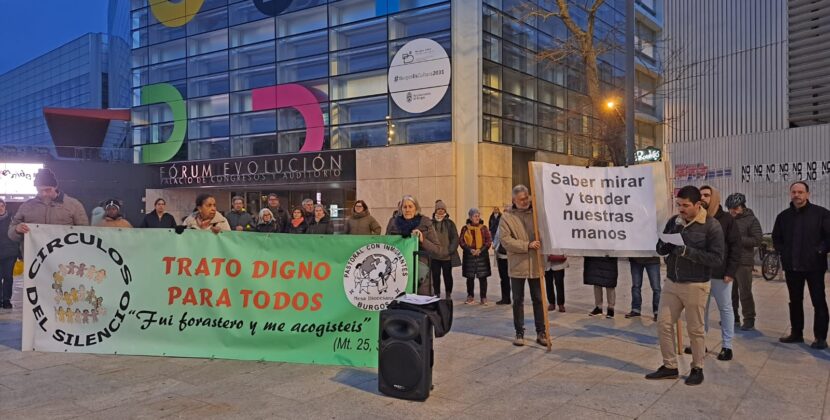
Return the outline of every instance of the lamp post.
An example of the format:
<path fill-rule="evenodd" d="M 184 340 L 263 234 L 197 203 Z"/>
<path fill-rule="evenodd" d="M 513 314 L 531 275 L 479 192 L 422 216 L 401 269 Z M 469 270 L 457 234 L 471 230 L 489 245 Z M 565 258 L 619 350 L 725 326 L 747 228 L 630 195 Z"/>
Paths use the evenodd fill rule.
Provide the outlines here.
<path fill-rule="evenodd" d="M 392 119 L 390 115 L 388 115 L 384 118 L 386 119 L 387 127 L 387 146 L 391 145 L 393 141 L 395 133 L 394 129 L 395 125 L 392 121 Z"/>

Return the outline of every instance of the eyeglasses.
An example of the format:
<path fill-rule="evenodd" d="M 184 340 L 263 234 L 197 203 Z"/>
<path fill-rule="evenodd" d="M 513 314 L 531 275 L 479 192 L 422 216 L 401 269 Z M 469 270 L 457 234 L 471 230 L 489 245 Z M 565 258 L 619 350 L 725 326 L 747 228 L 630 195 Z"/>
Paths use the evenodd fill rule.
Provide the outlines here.
<path fill-rule="evenodd" d="M 363 205 L 359 204 L 358 204 L 353 207 L 357 208 L 363 208 Z"/>

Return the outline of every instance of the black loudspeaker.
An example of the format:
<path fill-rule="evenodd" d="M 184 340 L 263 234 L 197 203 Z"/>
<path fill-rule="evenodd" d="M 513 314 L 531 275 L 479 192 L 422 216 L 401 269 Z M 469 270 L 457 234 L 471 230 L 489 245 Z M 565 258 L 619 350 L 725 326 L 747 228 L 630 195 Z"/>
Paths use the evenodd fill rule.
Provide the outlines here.
<path fill-rule="evenodd" d="M 433 345 L 432 326 L 427 315 L 421 312 L 399 309 L 386 309 L 380 313 L 380 342 L 378 368 L 378 388 L 381 393 L 397 398 L 422 401 L 428 398 L 432 385 Z"/>

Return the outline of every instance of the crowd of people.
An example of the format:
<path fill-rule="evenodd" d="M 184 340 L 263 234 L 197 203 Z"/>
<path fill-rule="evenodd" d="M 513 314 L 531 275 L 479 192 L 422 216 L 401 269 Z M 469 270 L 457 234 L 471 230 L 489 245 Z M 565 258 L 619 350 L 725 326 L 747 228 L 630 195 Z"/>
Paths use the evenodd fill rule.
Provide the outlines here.
<path fill-rule="evenodd" d="M 741 193 L 732 193 L 721 206 L 721 193 L 715 188 L 686 186 L 678 190 L 675 200 L 677 212 L 665 225 L 664 233 L 681 234 L 684 246 L 658 241 L 654 250 L 665 259 L 667 281 L 661 281 L 660 257 L 628 257 L 631 275 L 631 307 L 625 318 L 642 317 L 642 287 L 644 270 L 652 290 L 652 318 L 656 322 L 663 364 L 656 372 L 646 375 L 647 379 L 678 378 L 673 328 L 684 310 L 690 345 L 684 352 L 692 355 L 692 370 L 685 383 L 695 385 L 703 382 L 703 360 L 707 350 L 704 339 L 709 326 L 708 308 L 713 297 L 720 313 L 722 344 L 717 360 L 732 361 L 735 327 L 747 331 L 755 329 L 756 312 L 752 292 L 754 250 L 762 241 L 762 227 Z M 493 210 L 486 226 L 480 210 L 471 207 L 460 230 L 441 199 L 435 202 L 433 217 L 422 215 L 418 199 L 406 194 L 386 226 L 385 234 L 418 238 L 419 294 L 451 298 L 453 289 L 453 267 L 460 267 L 466 282 L 466 304 L 474 304 L 477 279 L 480 305 L 487 305 L 488 278 L 492 276 L 490 254 L 492 248 L 500 280 L 501 298 L 496 305 L 512 305 L 515 334 L 514 345 L 525 346 L 524 311 L 525 283 L 532 303 L 537 344 L 547 346 L 549 338 L 544 323 L 544 311 L 565 312 L 565 269 L 570 265 L 566 255 L 539 255 L 543 246 L 536 234 L 529 189 L 521 184 L 512 189 L 512 203 Z M 779 339 L 783 344 L 804 342 L 803 290 L 807 284 L 814 309 L 814 349 L 827 349 L 828 309 L 823 288 L 830 242 L 830 211 L 809 201 L 809 185 L 801 180 L 790 185 L 790 206 L 777 216 L 772 236 L 774 247 L 780 253 L 789 294 L 791 333 Z M 166 202 L 159 198 L 138 227 L 143 228 L 185 228 L 218 232 L 229 231 L 300 234 L 334 234 L 335 228 L 324 206 L 308 199 L 289 211 L 284 209 L 277 194 L 269 194 L 266 205 L 255 217 L 245 210 L 243 197 L 232 197 L 232 209 L 225 215 L 218 211 L 215 196 L 203 193 L 196 198 L 194 211 L 179 224 L 166 210 Z M 89 225 L 82 203 L 60 191 L 54 174 L 46 168 L 35 176 L 37 197 L 24 203 L 14 217 L 7 213 L 5 204 L 0 200 L 0 232 L 9 232 L 0 236 L 0 304 L 10 309 L 12 268 L 20 253 L 19 243 L 29 230 L 28 224 Z M 594 287 L 595 307 L 588 315 L 615 318 L 618 259 L 614 257 L 584 257 L 583 283 Z M 356 201 L 341 233 L 357 235 L 381 235 L 381 227 L 363 200 Z M 130 224 L 123 216 L 120 202 L 112 198 L 92 212 L 92 226 L 130 228 Z M 540 273 L 544 273 L 547 307 L 543 307 Z"/>

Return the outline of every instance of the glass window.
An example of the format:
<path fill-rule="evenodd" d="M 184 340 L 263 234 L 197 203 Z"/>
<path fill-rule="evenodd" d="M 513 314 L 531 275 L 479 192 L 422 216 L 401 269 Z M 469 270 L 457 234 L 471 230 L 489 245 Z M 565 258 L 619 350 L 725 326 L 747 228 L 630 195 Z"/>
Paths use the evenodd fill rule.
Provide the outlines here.
<path fill-rule="evenodd" d="M 390 39 L 396 39 L 416 36 L 428 33 L 442 31 L 450 28 L 451 24 L 450 5 L 446 4 L 438 7 L 417 10 L 397 15 L 389 19 L 389 29 Z"/>
<path fill-rule="evenodd" d="M 278 135 L 278 143 L 279 153 L 297 153 L 305 141 L 306 133 L 306 129 L 289 132 L 280 132 Z M 327 131 L 324 135 L 324 145 L 328 143 L 328 134 Z"/>
<path fill-rule="evenodd" d="M 169 105 L 165 104 L 152 104 L 147 107 L 150 122 L 155 123 L 169 122 L 173 121 L 173 114 L 172 109 Z"/>
<path fill-rule="evenodd" d="M 496 10 L 492 8 L 485 6 L 483 10 L 483 30 L 497 36 L 501 36 L 502 23 L 502 17 L 500 13 Z"/>
<path fill-rule="evenodd" d="M 386 68 L 388 64 L 387 46 L 383 44 L 378 45 L 338 52 L 332 54 L 330 63 L 331 75 L 335 75 L 353 73 L 382 68 Z"/>
<path fill-rule="evenodd" d="M 336 28 L 330 29 L 330 45 L 332 51 L 357 47 L 387 41 L 387 26 L 385 17 L 373 20 L 362 22 Z"/>
<path fill-rule="evenodd" d="M 406 120 L 396 120 L 396 126 L 392 141 L 395 144 L 411 144 L 444 141 L 449 141 L 452 137 L 452 130 L 451 117 L 447 116 L 421 118 Z"/>
<path fill-rule="evenodd" d="M 362 73 L 333 77 L 330 79 L 331 99 L 335 100 L 382 94 L 387 94 L 387 71 L 384 69 Z"/>
<path fill-rule="evenodd" d="M 491 87 L 497 89 L 501 89 L 502 71 L 502 67 L 499 65 L 485 60 L 483 63 L 483 85 Z"/>
<path fill-rule="evenodd" d="M 188 139 L 196 139 L 216 137 L 227 137 L 229 134 L 229 125 L 227 116 L 219 117 L 200 119 L 191 119 L 188 124 Z"/>
<path fill-rule="evenodd" d="M 220 50 L 227 49 L 227 29 L 217 31 L 188 37 L 188 52 L 190 56 L 213 52 Z"/>
<path fill-rule="evenodd" d="M 530 148 L 536 148 L 535 133 L 534 127 L 530 125 L 512 121 L 504 120 L 502 125 L 503 127 L 503 143 Z"/>
<path fill-rule="evenodd" d="M 485 33 L 483 36 L 483 57 L 490 60 L 497 62 L 501 62 L 501 40 L 491 35 Z"/>
<path fill-rule="evenodd" d="M 275 62 L 275 41 L 271 41 L 233 49 L 230 53 L 230 65 L 231 69 L 255 66 L 263 64 L 270 64 Z"/>
<path fill-rule="evenodd" d="M 229 14 L 229 25 L 235 25 L 266 18 L 267 16 L 260 12 L 253 1 L 250 0 L 228 5 Z"/>
<path fill-rule="evenodd" d="M 138 107 L 132 108 L 131 113 L 131 122 L 132 126 L 136 127 L 137 126 L 149 124 L 149 106 Z"/>
<path fill-rule="evenodd" d="M 538 64 L 538 78 L 564 86 L 565 84 L 565 77 L 566 67 L 560 63 L 558 63 L 548 60 L 541 60 Z"/>
<path fill-rule="evenodd" d="M 230 78 L 231 90 L 235 91 L 251 89 L 276 85 L 276 79 L 275 66 L 272 64 L 265 66 L 250 68 L 231 72 Z"/>
<path fill-rule="evenodd" d="M 144 8 L 144 9 L 137 10 L 131 13 L 131 29 L 137 29 L 148 25 L 148 9 Z"/>
<path fill-rule="evenodd" d="M 565 134 L 561 132 L 553 130 L 549 130 L 544 128 L 538 128 L 538 145 L 540 149 L 546 150 L 558 153 L 567 154 L 567 143 Z"/>
<path fill-rule="evenodd" d="M 277 110 L 277 123 L 279 131 L 284 131 L 304 129 L 306 128 L 306 123 L 299 111 L 294 108 L 282 108 Z M 321 104 L 321 112 L 324 116 L 328 114 L 328 104 L 326 103 Z M 329 118 L 324 118 L 324 124 L 328 119 Z"/>
<path fill-rule="evenodd" d="M 535 106 L 535 102 L 512 95 L 506 94 L 503 97 L 503 102 L 502 117 L 517 120 L 529 123 L 534 123 L 536 117 Z"/>
<path fill-rule="evenodd" d="M 231 139 L 233 156 L 269 155 L 279 153 L 278 146 L 277 135 L 272 133 L 267 134 L 262 134 L 247 136 L 234 137 Z"/>
<path fill-rule="evenodd" d="M 135 10 L 143 7 L 147 7 L 147 0 L 130 0 L 131 8 L 131 10 Z"/>
<path fill-rule="evenodd" d="M 412 9 L 418 8 L 442 2 L 446 0 L 389 0 L 389 11 L 391 12 L 394 10 L 402 11 Z M 397 7 L 393 6 L 397 2 Z"/>
<path fill-rule="evenodd" d="M 277 131 L 277 122 L 275 110 L 267 110 L 267 111 L 239 114 L 231 116 L 231 134 L 237 135 L 242 134 L 265 133 L 272 133 Z"/>
<path fill-rule="evenodd" d="M 185 27 L 168 27 L 161 24 L 157 24 L 149 27 L 147 30 L 149 34 L 149 41 L 151 44 L 155 44 L 177 39 L 184 38 L 186 35 Z"/>
<path fill-rule="evenodd" d="M 230 28 L 230 46 L 234 47 L 275 39 L 275 34 L 274 19 L 270 18 Z"/>
<path fill-rule="evenodd" d="M 302 1 L 292 1 L 290 5 L 286 8 L 283 14 L 285 14 L 318 6 L 324 5 L 329 1 L 325 0 L 306 0 Z"/>
<path fill-rule="evenodd" d="M 335 26 L 375 17 L 385 15 L 386 2 L 381 0 L 344 0 L 329 4 L 329 21 L 330 26 Z"/>
<path fill-rule="evenodd" d="M 278 77 L 277 79 L 280 84 L 304 80 L 320 78 L 328 76 L 328 54 L 319 56 L 306 58 L 280 63 L 278 63 L 277 68 Z"/>
<path fill-rule="evenodd" d="M 154 124 L 147 127 L 149 137 L 147 141 L 149 143 L 158 143 L 166 141 L 173 133 L 174 125 L 171 121 L 166 123 Z"/>
<path fill-rule="evenodd" d="M 186 26 L 188 35 L 203 33 L 223 28 L 227 28 L 228 24 L 227 8 L 222 8 L 211 10 L 200 10 L 190 22 Z"/>
<path fill-rule="evenodd" d="M 503 43 L 503 64 L 526 73 L 535 75 L 536 71 L 536 60 L 535 55 L 531 52 L 522 48 L 507 43 Z"/>
<path fill-rule="evenodd" d="M 387 125 L 385 121 L 381 123 L 362 124 L 346 126 L 340 126 L 332 128 L 331 149 L 358 148 L 385 146 L 388 144 Z"/>
<path fill-rule="evenodd" d="M 137 68 L 132 70 L 132 87 L 138 87 L 143 86 L 149 83 L 149 71 L 147 67 Z"/>
<path fill-rule="evenodd" d="M 565 129 L 566 125 L 566 121 L 563 110 L 556 108 L 541 104 L 537 104 L 537 124 L 549 128 L 554 128 Z"/>
<path fill-rule="evenodd" d="M 292 13 L 281 15 L 276 18 L 276 25 L 279 37 L 284 37 L 326 28 L 327 24 L 327 17 L 326 5 L 314 8 L 308 9 Z"/>
<path fill-rule="evenodd" d="M 484 114 L 483 119 L 483 140 L 493 142 L 502 142 L 501 133 L 501 118 L 489 116 Z"/>
<path fill-rule="evenodd" d="M 535 51 L 537 47 L 536 36 L 536 30 L 529 26 L 517 20 L 511 18 L 505 17 L 503 23 L 503 33 L 502 38 L 520 46 Z"/>
<path fill-rule="evenodd" d="M 147 28 L 143 28 L 135 31 L 132 31 L 131 36 L 132 36 L 131 43 L 132 48 L 137 48 L 147 46 L 149 43 L 148 33 Z"/>
<path fill-rule="evenodd" d="M 191 118 L 196 118 L 227 114 L 229 110 L 228 94 L 223 94 L 214 96 L 187 100 L 188 106 L 188 116 Z"/>
<path fill-rule="evenodd" d="M 566 93 L 564 88 L 541 80 L 537 82 L 538 86 L 538 101 L 561 108 L 566 108 Z"/>
<path fill-rule="evenodd" d="M 173 41 L 167 43 L 155 45 L 149 48 L 150 63 L 152 64 L 184 58 L 186 54 L 185 39 Z"/>
<path fill-rule="evenodd" d="M 193 79 L 189 79 L 188 84 L 188 90 L 190 98 L 194 97 L 213 95 L 228 92 L 228 75 L 224 72 L 223 74 L 211 75 Z"/>
<path fill-rule="evenodd" d="M 388 97 L 385 95 L 380 96 L 346 101 L 335 102 L 331 104 L 331 124 L 335 125 L 353 123 L 360 123 L 374 121 L 383 121 L 389 113 Z"/>
<path fill-rule="evenodd" d="M 228 69 L 228 51 L 221 51 L 215 53 L 188 58 L 187 71 L 190 77 L 222 72 L 226 72 Z"/>
<path fill-rule="evenodd" d="M 300 35 L 288 38 L 279 39 L 277 46 L 277 57 L 279 61 L 283 61 L 313 55 L 322 54 L 328 52 L 328 35 L 326 30 Z"/>
<path fill-rule="evenodd" d="M 188 159 L 193 160 L 199 160 L 225 158 L 230 157 L 230 146 L 228 138 L 216 139 L 203 141 L 187 142 L 188 148 Z"/>
<path fill-rule="evenodd" d="M 497 91 L 485 88 L 483 91 L 483 113 L 490 114 L 500 116 L 502 115 L 502 106 L 501 93 Z"/>
<path fill-rule="evenodd" d="M 152 66 L 149 69 L 149 83 L 155 83 L 166 82 L 174 80 L 184 79 L 187 75 L 187 69 L 186 62 L 184 59 Z"/>
<path fill-rule="evenodd" d="M 512 94 L 532 99 L 535 99 L 536 89 L 536 80 L 534 77 L 517 72 L 507 68 L 503 68 L 503 90 Z"/>
<path fill-rule="evenodd" d="M 148 65 L 149 61 L 148 52 L 148 48 L 137 49 L 133 50 L 131 55 L 132 57 L 132 67 L 134 68 Z"/>
<path fill-rule="evenodd" d="M 234 92 L 230 94 L 230 112 L 235 113 L 247 112 L 252 111 L 252 96 L 251 91 L 244 91 L 242 92 Z"/>

